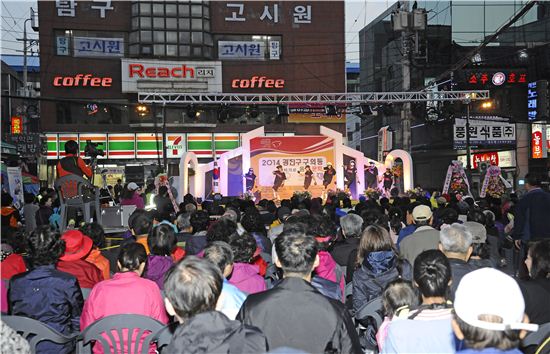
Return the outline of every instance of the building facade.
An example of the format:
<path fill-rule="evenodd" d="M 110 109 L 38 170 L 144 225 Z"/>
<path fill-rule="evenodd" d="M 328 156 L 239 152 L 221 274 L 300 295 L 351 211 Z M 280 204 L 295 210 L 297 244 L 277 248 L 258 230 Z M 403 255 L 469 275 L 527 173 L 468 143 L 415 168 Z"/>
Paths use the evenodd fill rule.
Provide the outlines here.
<path fill-rule="evenodd" d="M 547 4 L 541 3 L 536 4 L 507 30 L 486 46 L 464 66 L 452 72 L 448 71 L 497 30 L 526 5 L 528 1 L 417 1 L 417 9 L 426 9 L 427 27 L 421 30 L 395 31 L 391 20 L 392 14 L 402 10 L 414 11 L 395 4 L 360 31 L 360 61 L 361 71 L 360 82 L 362 91 L 403 91 L 407 73 L 410 80 L 410 90 L 420 90 L 430 86 L 431 91 L 485 89 L 491 92 L 491 107 L 482 106 L 481 102 L 473 102 L 469 105 L 470 117 L 480 124 L 493 125 L 496 118 L 502 124 L 512 124 L 516 130 L 512 139 L 489 139 L 491 144 L 480 143 L 474 145 L 473 156 L 490 156 L 486 153 L 506 153 L 506 163 L 503 168 L 516 178 L 539 165 L 546 166 L 547 162 L 529 160 L 528 137 L 523 131 L 531 130 L 527 112 L 528 83 L 550 78 L 549 44 L 550 34 L 550 10 Z M 411 151 L 414 163 L 415 182 L 425 187 L 441 188 L 450 161 L 459 157 L 465 160 L 464 146 L 457 146 L 456 127 L 467 114 L 467 105 L 460 103 L 445 103 L 429 102 L 425 104 L 413 104 L 406 114 L 411 120 Z M 403 147 L 402 105 L 372 107 L 378 111 L 378 116 L 370 116 L 362 126 L 361 150 L 369 157 L 376 157 L 378 150 L 377 134 L 381 127 L 389 126 L 394 129 L 394 149 Z M 442 73 L 444 78 L 434 82 Z M 409 70 L 404 70 L 406 63 Z"/>
<path fill-rule="evenodd" d="M 289 107 L 289 117 L 278 115 L 276 106 L 151 105 L 138 112 L 137 94 L 143 92 L 232 93 L 285 93 L 344 92 L 346 87 L 344 44 L 344 1 L 317 2 L 313 1 L 258 2 L 254 1 L 69 1 L 55 2 L 39 1 L 40 26 L 39 30 L 42 73 L 41 85 L 42 97 L 42 128 L 48 135 L 48 158 L 53 162 L 63 155 L 63 142 L 76 137 L 84 147 L 86 140 L 103 143 L 106 161 L 111 164 L 126 164 L 129 160 L 142 165 L 157 164 L 165 143 L 167 159 L 174 164 L 184 151 L 194 151 L 204 161 L 239 145 L 239 135 L 264 124 L 269 134 L 318 134 L 320 123 L 345 133 L 345 117 L 323 119 L 316 107 Z"/>

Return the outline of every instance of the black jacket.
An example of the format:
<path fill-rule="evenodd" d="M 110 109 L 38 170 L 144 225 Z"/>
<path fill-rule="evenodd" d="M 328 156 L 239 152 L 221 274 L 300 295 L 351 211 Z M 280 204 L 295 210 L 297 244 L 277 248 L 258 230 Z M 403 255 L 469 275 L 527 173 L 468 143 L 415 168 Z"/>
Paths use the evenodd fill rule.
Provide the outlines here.
<path fill-rule="evenodd" d="M 516 208 L 514 226 L 512 237 L 515 239 L 520 239 L 526 242 L 530 240 L 543 239 L 550 238 L 550 218 L 548 217 L 550 208 L 550 193 L 546 192 L 541 189 L 536 189 L 528 192 L 521 198 Z"/>
<path fill-rule="evenodd" d="M 351 237 L 353 238 L 348 238 L 341 242 L 335 243 L 330 251 L 330 253 L 334 260 L 341 266 L 347 266 L 349 256 L 352 251 L 356 250 L 359 244 L 360 238 Z"/>
<path fill-rule="evenodd" d="M 548 300 L 550 297 L 550 279 L 544 278 L 538 279 L 524 281 L 518 281 L 525 300 L 525 312 L 528 316 L 531 323 L 542 324 L 550 322 L 550 306 L 548 306 Z"/>
<path fill-rule="evenodd" d="M 448 258 L 451 268 L 451 277 L 452 281 L 451 286 L 451 300 L 454 301 L 454 296 L 460 282 L 463 276 L 472 271 L 478 269 L 474 264 L 467 263 L 462 260 L 454 258 Z"/>
<path fill-rule="evenodd" d="M 318 292 L 311 284 L 300 278 L 290 277 L 284 279 L 278 286 L 265 292 L 249 295 L 242 306 L 237 318 L 247 324 L 256 326 L 266 335 L 269 346 L 271 350 L 281 347 L 297 349 L 310 353 L 323 353 L 329 350 L 334 350 L 338 353 L 362 353 L 357 334 L 350 316 L 342 303 L 328 298 Z"/>
<path fill-rule="evenodd" d="M 201 353 L 263 353 L 267 352 L 266 338 L 257 328 L 251 327 L 229 319 L 221 312 L 211 311 L 196 315 L 180 326 L 175 330 L 172 340 L 164 352 L 173 354 L 180 353 L 190 354 Z"/>

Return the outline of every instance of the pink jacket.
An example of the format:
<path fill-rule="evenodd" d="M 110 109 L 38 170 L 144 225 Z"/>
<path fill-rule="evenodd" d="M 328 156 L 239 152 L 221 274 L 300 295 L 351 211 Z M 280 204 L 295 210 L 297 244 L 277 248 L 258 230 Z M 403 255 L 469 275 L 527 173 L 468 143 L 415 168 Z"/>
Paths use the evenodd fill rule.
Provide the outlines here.
<path fill-rule="evenodd" d="M 337 264 L 329 252 L 325 251 L 320 251 L 318 252 L 320 262 L 317 268 L 314 269 L 315 273 L 320 277 L 329 280 L 333 282 L 338 282 L 336 278 L 336 270 Z M 342 293 L 342 298 L 344 298 L 345 287 L 345 283 L 344 274 L 342 274 L 339 283 Z"/>
<path fill-rule="evenodd" d="M 139 209 L 143 209 L 145 206 L 144 200 L 142 196 L 136 192 L 134 192 L 131 199 L 121 199 L 120 202 L 121 205 L 134 205 Z"/>
<path fill-rule="evenodd" d="M 240 290 L 248 294 L 252 294 L 264 291 L 266 290 L 266 283 L 263 277 L 259 275 L 259 267 L 255 265 L 244 263 L 234 263 L 234 266 L 232 274 L 229 280 L 229 283 L 234 285 Z"/>
<path fill-rule="evenodd" d="M 92 323 L 107 316 L 119 314 L 137 314 L 151 317 L 165 324 L 169 321 L 164 306 L 163 300 L 158 287 L 153 281 L 142 278 L 135 272 L 125 272 L 121 273 L 116 273 L 111 279 L 100 282 L 94 286 L 89 296 L 84 305 L 80 320 L 81 332 Z M 94 353 L 103 353 L 102 348 L 96 345 L 94 348 Z M 125 353 L 128 349 L 125 344 Z M 117 338 L 116 332 L 112 333 Z M 110 340 L 105 336 L 108 341 Z"/>

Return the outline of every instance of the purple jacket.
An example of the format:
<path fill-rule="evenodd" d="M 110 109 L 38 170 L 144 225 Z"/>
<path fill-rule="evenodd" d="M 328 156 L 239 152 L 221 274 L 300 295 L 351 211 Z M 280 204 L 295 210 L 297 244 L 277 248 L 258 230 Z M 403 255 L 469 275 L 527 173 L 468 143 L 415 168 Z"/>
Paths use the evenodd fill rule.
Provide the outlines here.
<path fill-rule="evenodd" d="M 152 280 L 156 283 L 160 290 L 163 290 L 164 274 L 171 268 L 174 263 L 170 256 L 165 256 L 149 255 L 147 259 L 147 264 L 145 273 L 144 278 Z"/>
<path fill-rule="evenodd" d="M 134 192 L 131 199 L 121 199 L 120 202 L 121 205 L 134 205 L 139 209 L 144 209 L 145 205 L 144 200 L 142 196 L 136 192 Z"/>
<path fill-rule="evenodd" d="M 259 267 L 255 265 L 244 263 L 234 263 L 234 266 L 232 274 L 229 280 L 229 283 L 234 285 L 240 290 L 248 294 L 252 294 L 264 291 L 266 290 L 266 283 L 263 277 L 259 275 Z"/>

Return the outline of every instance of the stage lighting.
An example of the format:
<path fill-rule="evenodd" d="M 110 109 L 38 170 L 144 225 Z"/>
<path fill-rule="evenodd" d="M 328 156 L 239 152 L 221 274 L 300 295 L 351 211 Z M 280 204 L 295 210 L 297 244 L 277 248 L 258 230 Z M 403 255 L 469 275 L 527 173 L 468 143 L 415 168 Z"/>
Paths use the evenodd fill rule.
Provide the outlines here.
<path fill-rule="evenodd" d="M 361 104 L 363 105 L 360 105 L 360 112 L 362 115 L 366 115 L 368 116 L 373 115 L 373 111 L 370 105 L 365 104 Z"/>
<path fill-rule="evenodd" d="M 144 116 L 148 114 L 149 114 L 149 107 L 145 105 L 141 104 L 138 104 L 135 109 L 138 115 L 140 116 Z"/>
<path fill-rule="evenodd" d="M 219 107 L 218 111 L 218 115 L 217 119 L 219 123 L 226 123 L 230 116 L 230 113 L 229 106 L 225 105 L 223 105 Z"/>
<path fill-rule="evenodd" d="M 200 112 L 192 105 L 187 107 L 186 113 L 188 117 L 194 119 L 199 117 L 200 116 Z"/>
<path fill-rule="evenodd" d="M 325 106 L 325 115 L 330 116 L 337 116 L 338 114 L 337 107 L 334 105 L 329 105 Z"/>
<path fill-rule="evenodd" d="M 258 107 L 254 105 L 252 106 L 248 106 L 247 108 L 247 112 L 249 116 L 249 117 L 254 119 L 258 117 L 260 113 Z"/>
<path fill-rule="evenodd" d="M 285 117 L 289 115 L 289 110 L 287 105 L 278 105 L 277 108 L 277 116 L 280 117 Z"/>

